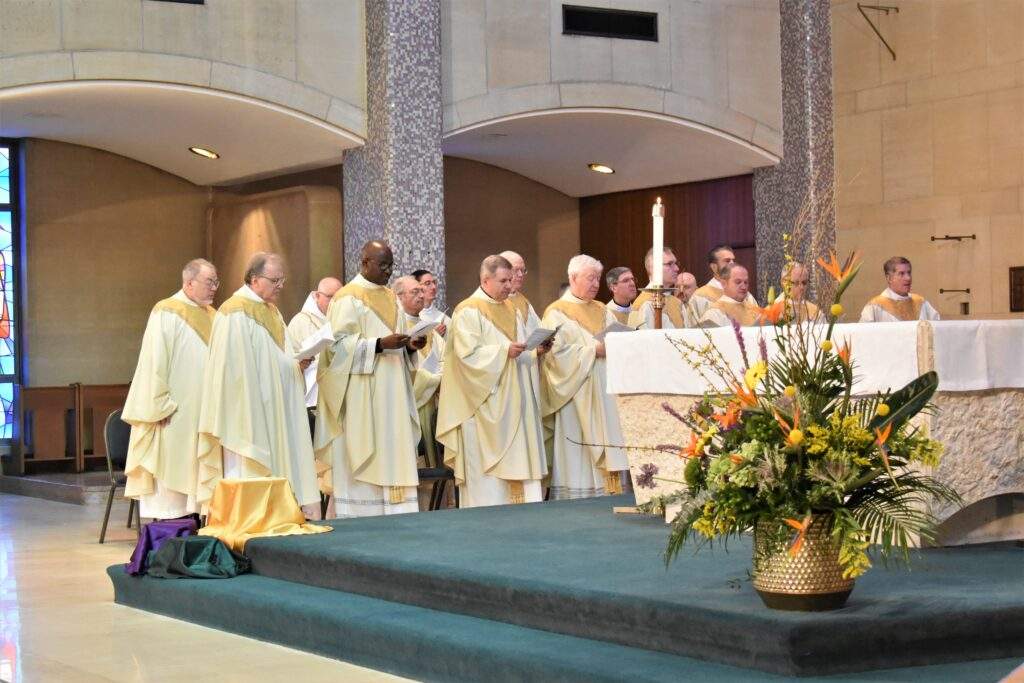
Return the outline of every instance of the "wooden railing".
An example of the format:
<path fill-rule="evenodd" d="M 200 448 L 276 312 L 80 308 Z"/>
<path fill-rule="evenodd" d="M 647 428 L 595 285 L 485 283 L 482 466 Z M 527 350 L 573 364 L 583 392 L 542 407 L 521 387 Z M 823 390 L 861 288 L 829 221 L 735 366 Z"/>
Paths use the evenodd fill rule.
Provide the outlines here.
<path fill-rule="evenodd" d="M 124 405 L 129 385 L 84 385 L 77 383 L 60 387 L 19 387 L 16 442 L 12 450 L 11 474 L 23 474 L 28 470 L 49 469 L 61 471 L 83 472 L 86 468 L 88 459 L 106 457 L 103 429 L 107 414 Z"/>

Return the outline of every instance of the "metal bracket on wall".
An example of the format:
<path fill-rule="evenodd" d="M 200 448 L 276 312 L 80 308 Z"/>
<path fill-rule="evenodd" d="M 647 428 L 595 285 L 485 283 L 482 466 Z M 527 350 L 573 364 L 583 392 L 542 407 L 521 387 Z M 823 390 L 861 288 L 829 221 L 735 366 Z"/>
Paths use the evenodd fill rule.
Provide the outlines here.
<path fill-rule="evenodd" d="M 949 293 L 960 293 L 971 294 L 971 288 L 961 289 L 946 289 L 940 288 L 939 291 L 940 294 Z"/>
<path fill-rule="evenodd" d="M 858 3 L 857 8 L 865 19 L 876 35 L 885 46 L 891 55 L 893 60 L 896 61 L 896 54 L 890 45 L 882 35 L 877 27 L 872 21 L 864 10 L 867 9 L 882 13 L 888 16 L 890 12 L 899 14 L 899 7 L 894 6 L 866 5 Z"/>
<path fill-rule="evenodd" d="M 976 234 L 964 235 L 951 235 L 947 234 L 941 237 L 933 236 L 930 237 L 930 241 L 956 241 L 960 242 L 966 239 L 976 240 Z"/>

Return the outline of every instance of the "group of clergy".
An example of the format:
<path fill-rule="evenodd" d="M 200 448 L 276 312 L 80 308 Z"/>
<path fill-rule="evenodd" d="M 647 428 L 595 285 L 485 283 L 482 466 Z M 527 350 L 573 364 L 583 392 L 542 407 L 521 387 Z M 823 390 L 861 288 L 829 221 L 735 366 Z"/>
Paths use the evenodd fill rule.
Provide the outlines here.
<path fill-rule="evenodd" d="M 600 333 L 615 322 L 615 313 L 596 300 L 604 267 L 590 256 L 578 255 L 568 263 L 569 289 L 539 317 L 522 291 L 527 265 L 514 251 L 486 257 L 479 268 L 480 287 L 448 316 L 434 307 L 437 278 L 424 269 L 396 279 L 390 288 L 394 258 L 388 245 L 373 240 L 363 247 L 359 274 L 346 285 L 331 277 L 321 280 L 288 326 L 275 304 L 286 282 L 285 262 L 276 254 L 261 252 L 250 258 L 242 286 L 216 310 L 211 305 L 220 284 L 215 266 L 199 258 L 184 266 L 181 290 L 152 308 L 122 419 L 131 425 L 125 495 L 139 500 L 142 517 L 164 519 L 205 511 L 219 480 L 285 476 L 306 516 L 319 517 L 322 494 L 330 497 L 328 516 L 349 517 L 418 511 L 418 454 L 425 450 L 428 465 L 440 466 L 435 454 L 443 448 L 443 464 L 453 471 L 464 507 L 592 496 L 620 492 L 627 465 L 615 403 L 605 390 L 605 348 Z"/>
<path fill-rule="evenodd" d="M 732 248 L 727 245 L 717 245 L 709 251 L 707 259 L 711 277 L 706 284 L 698 288 L 693 274 L 681 270 L 672 249 L 666 246 L 662 260 L 663 282 L 674 284 L 674 295 L 666 298 L 662 313 L 662 328 L 667 329 L 728 326 L 737 323 L 742 326 L 756 325 L 762 314 L 750 290 L 748 269 L 737 262 Z M 884 262 L 883 271 L 887 286 L 882 293 L 868 301 L 860 315 L 860 322 L 886 322 L 939 319 L 939 314 L 923 297 L 910 291 L 912 284 L 912 269 L 910 260 L 897 255 Z M 654 329 L 653 295 L 649 287 L 638 294 L 636 280 L 629 268 L 618 267 L 608 270 L 605 281 L 613 297 L 606 305 L 619 322 L 635 328 Z M 808 267 L 798 262 L 789 262 L 781 276 L 781 292 L 775 301 L 788 300 L 793 319 L 798 322 L 819 322 L 825 319 L 815 304 L 806 298 L 809 279 Z M 644 261 L 649 279 L 654 271 L 653 252 L 648 251 Z"/>

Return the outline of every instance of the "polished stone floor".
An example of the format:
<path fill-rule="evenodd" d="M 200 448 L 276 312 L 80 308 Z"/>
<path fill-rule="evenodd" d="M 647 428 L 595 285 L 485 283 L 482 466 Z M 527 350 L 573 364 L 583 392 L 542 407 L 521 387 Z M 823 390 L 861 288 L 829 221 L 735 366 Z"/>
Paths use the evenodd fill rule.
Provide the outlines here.
<path fill-rule="evenodd" d="M 0 493 L 0 680 L 5 682 L 164 681 L 205 681 L 232 682 L 399 681 L 403 679 L 341 662 L 143 612 L 114 604 L 111 584 L 104 571 L 111 564 L 127 561 L 135 543 L 135 532 L 126 528 L 127 502 L 115 503 L 106 544 L 97 543 L 103 507 L 95 505 L 75 505 Z"/>

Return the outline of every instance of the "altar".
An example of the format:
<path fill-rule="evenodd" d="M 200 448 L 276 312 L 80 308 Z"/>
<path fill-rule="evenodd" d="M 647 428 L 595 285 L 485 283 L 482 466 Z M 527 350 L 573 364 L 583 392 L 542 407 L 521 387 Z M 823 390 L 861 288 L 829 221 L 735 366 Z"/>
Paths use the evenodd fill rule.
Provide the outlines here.
<path fill-rule="evenodd" d="M 942 523 L 939 540 L 947 545 L 1024 539 L 1024 364 L 1019 356 L 1024 349 L 1024 320 L 973 320 L 835 325 L 833 340 L 852 343 L 855 376 L 854 393 L 864 395 L 898 389 L 925 371 L 935 370 L 940 378 L 934 413 L 919 415 L 915 420 L 946 446 L 942 462 L 932 474 L 959 491 L 965 508 L 943 507 L 932 510 Z M 672 341 L 702 346 L 713 342 L 733 368 L 742 369 L 742 351 L 732 328 L 654 330 L 609 335 L 607 339 L 608 391 L 616 396 L 626 445 L 637 448 L 630 451 L 630 468 L 634 482 L 641 466 L 650 462 L 658 467 L 659 477 L 681 481 L 684 461 L 673 453 L 652 450 L 665 445 L 683 446 L 690 437 L 685 426 L 666 412 L 665 406 L 684 414 L 709 386 L 697 367 L 690 367 Z M 762 337 L 770 355 L 776 328 L 766 326 L 741 328 L 747 355 L 755 360 Z M 638 504 L 678 486 L 662 482 L 654 489 L 635 488 Z"/>

